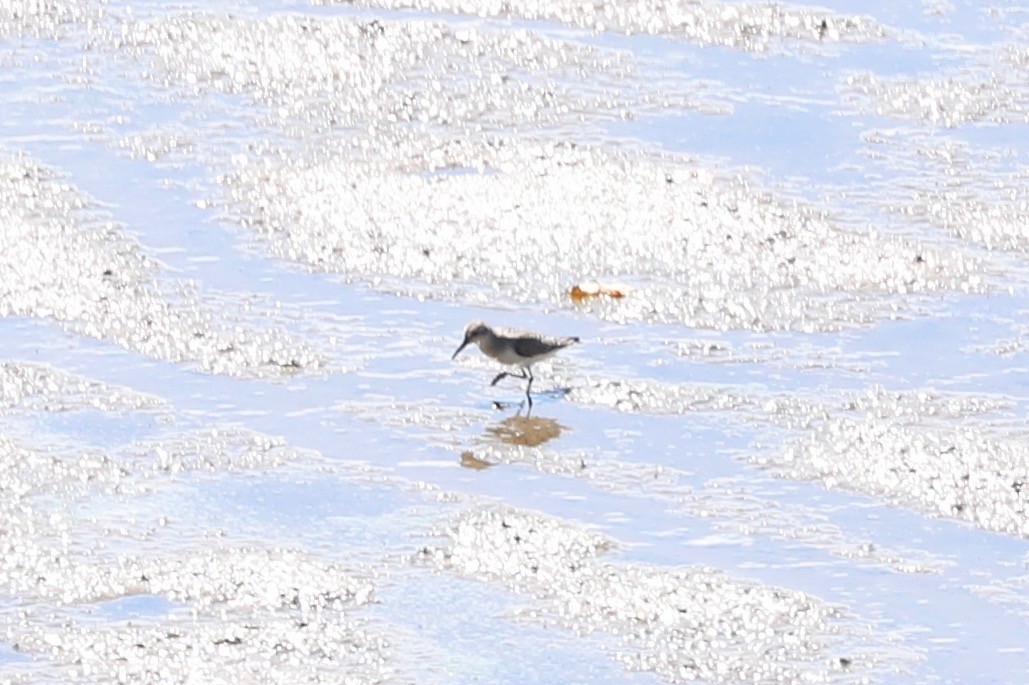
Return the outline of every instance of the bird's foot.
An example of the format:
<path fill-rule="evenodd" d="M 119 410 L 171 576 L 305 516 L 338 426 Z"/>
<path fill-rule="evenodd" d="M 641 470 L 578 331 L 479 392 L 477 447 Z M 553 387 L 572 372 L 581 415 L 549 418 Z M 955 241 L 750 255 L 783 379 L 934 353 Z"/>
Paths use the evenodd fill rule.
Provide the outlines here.
<path fill-rule="evenodd" d="M 531 408 L 534 403 L 531 399 L 526 399 L 524 398 L 518 401 L 502 401 L 496 400 L 491 402 L 492 407 L 497 410 L 504 410 L 512 408 L 519 408 L 519 410 L 524 409 L 527 407 Z"/>

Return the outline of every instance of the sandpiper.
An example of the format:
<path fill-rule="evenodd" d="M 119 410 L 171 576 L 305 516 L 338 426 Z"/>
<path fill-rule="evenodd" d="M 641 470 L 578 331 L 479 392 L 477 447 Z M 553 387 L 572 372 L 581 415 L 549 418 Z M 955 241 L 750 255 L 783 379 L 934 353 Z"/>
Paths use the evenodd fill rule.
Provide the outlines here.
<path fill-rule="evenodd" d="M 474 342 L 485 355 L 503 364 L 521 367 L 521 375 L 505 371 L 498 374 L 491 382 L 491 387 L 507 376 L 527 379 L 526 395 L 530 408 L 532 404 L 531 389 L 534 378 L 531 368 L 533 364 L 548 358 L 563 348 L 580 341 L 579 337 L 553 337 L 533 332 L 501 328 L 495 329 L 480 321 L 470 323 L 466 330 L 463 341 L 454 353 L 452 359 L 456 357 L 467 345 Z"/>

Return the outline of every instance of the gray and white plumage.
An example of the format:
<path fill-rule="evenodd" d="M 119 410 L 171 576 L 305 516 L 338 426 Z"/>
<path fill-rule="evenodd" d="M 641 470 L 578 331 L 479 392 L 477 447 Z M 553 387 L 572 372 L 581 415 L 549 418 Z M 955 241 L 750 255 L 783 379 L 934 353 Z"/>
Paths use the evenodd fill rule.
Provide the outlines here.
<path fill-rule="evenodd" d="M 521 375 L 503 372 L 493 379 L 491 386 L 506 376 L 513 376 L 528 379 L 526 394 L 531 406 L 532 402 L 530 392 L 533 379 L 531 368 L 533 364 L 544 360 L 572 344 L 580 342 L 579 337 L 554 337 L 534 332 L 507 328 L 494 328 L 480 321 L 470 323 L 466 329 L 463 341 L 454 353 L 452 359 L 456 357 L 468 344 L 475 343 L 485 355 L 503 364 L 520 367 L 522 371 Z"/>

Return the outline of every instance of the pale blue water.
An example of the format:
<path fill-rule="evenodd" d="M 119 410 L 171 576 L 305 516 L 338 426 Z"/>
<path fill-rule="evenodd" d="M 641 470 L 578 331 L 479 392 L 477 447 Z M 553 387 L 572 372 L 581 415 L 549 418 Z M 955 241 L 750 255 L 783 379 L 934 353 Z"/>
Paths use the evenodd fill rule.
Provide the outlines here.
<path fill-rule="evenodd" d="M 949 564 L 939 575 L 905 574 L 831 555 L 824 549 L 761 535 L 737 536 L 646 492 L 611 493 L 584 479 L 541 473 L 520 464 L 473 471 L 460 467 L 460 451 L 424 439 L 421 434 L 361 419 L 337 406 L 384 395 L 392 400 L 489 411 L 492 398 L 519 399 L 516 386 L 484 391 L 482 373 L 453 367 L 448 359 L 466 322 L 480 318 L 581 335 L 587 343 L 574 353 L 604 375 L 838 398 L 842 391 L 862 391 L 877 382 L 893 390 L 928 389 L 1001 395 L 1016 403 L 1008 418 L 1024 420 L 1029 408 L 1029 365 L 1025 353 L 1003 356 L 966 351 L 1014 334 L 1010 323 L 1029 311 L 1027 293 L 931 297 L 925 314 L 841 334 L 718 332 L 739 349 L 754 341 L 789 350 L 799 342 L 874 357 L 876 366 L 868 375 L 826 368 L 802 371 L 759 363 L 716 364 L 676 357 L 655 341 L 709 335 L 675 326 L 616 326 L 566 312 L 545 312 L 526 307 L 493 310 L 397 297 L 269 258 L 250 235 L 218 221 L 215 213 L 194 203 L 217 195 L 210 170 L 192 160 L 154 167 L 71 131 L 72 121 L 102 121 L 119 135 L 172 123 L 204 127 L 198 138 L 221 136 L 231 145 L 246 142 L 246 125 L 219 133 L 218 118 L 252 106 L 242 97 L 214 96 L 210 111 L 162 97 L 101 54 L 91 55 L 104 68 L 94 89 L 67 83 L 51 74 L 54 64 L 79 58 L 76 43 L 24 40 L 27 55 L 39 51 L 46 59 L 0 73 L 0 143 L 68 173 L 70 181 L 97 200 L 177 277 L 186 277 L 233 300 L 252 293 L 302 315 L 271 322 L 314 337 L 343 334 L 339 356 L 361 370 L 275 382 L 213 376 L 69 333 L 47 320 L 0 318 L 0 359 L 47 362 L 60 369 L 158 395 L 174 408 L 176 430 L 226 423 L 281 437 L 294 447 L 318 450 L 330 461 L 360 461 L 399 476 L 593 525 L 625 543 L 612 559 L 665 565 L 698 564 L 817 595 L 886 630 L 899 630 L 928 656 L 909 677 L 918 682 L 1026 682 L 1027 620 L 968 591 L 968 586 L 1023 575 L 1028 548 L 1025 541 L 893 507 L 860 495 L 771 478 L 745 461 L 754 443 L 775 444 L 782 434 L 727 412 L 654 417 L 576 405 L 552 396 L 540 397 L 533 415 L 557 420 L 566 430 L 547 447 L 585 450 L 624 462 L 663 465 L 683 472 L 683 485 L 700 489 L 713 478 L 736 478 L 772 502 L 806 507 L 840 529 L 844 538 L 924 551 Z M 605 125 L 604 135 L 739 166 L 752 165 L 767 183 L 816 200 L 824 187 L 890 182 L 890 172 L 862 157 L 861 131 L 899 123 L 842 109 L 835 91 L 841 75 L 853 70 L 912 75 L 957 64 L 956 54 L 931 45 L 843 46 L 835 56 L 755 56 L 657 38 L 599 36 L 538 24 L 548 30 L 655 59 L 688 79 L 714 79 L 740 95 L 731 117 L 682 112 Z M 422 528 L 453 509 L 397 487 L 286 468 L 272 473 L 184 476 L 158 498 L 139 504 L 149 514 L 172 506 L 183 525 L 228 528 L 237 539 L 296 545 L 329 558 L 365 562 L 418 549 Z M 649 674 L 629 674 L 603 652 L 604 641 L 500 618 L 527 601 L 488 584 L 406 570 L 386 579 L 370 614 L 408 632 L 399 649 L 425 661 L 426 682 L 656 682 Z M 164 434 L 170 428 L 150 414 L 119 416 L 89 412 L 11 417 L 11 428 L 87 448 L 109 448 Z M 832 9 L 873 14 L 887 24 L 934 34 L 956 34 L 946 42 L 987 43 L 1009 39 L 974 3 L 962 2 L 944 19 L 923 14 L 920 4 L 835 2 Z M 177 608 L 164 598 L 145 596 L 103 602 L 94 614 L 102 620 L 159 619 Z M 947 135 L 1013 151 L 1016 160 L 1029 154 L 1027 129 L 970 124 Z M 489 419 L 454 432 L 470 445 L 506 413 L 494 412 Z M 266 2 L 238 6 L 254 14 L 307 9 L 302 3 Z M 27 658 L 0 643 L 0 666 Z M 343 7 L 312 9 L 323 16 L 349 12 Z M 593 343 L 613 336 L 626 340 L 616 346 Z M 128 111 L 128 124 L 111 123 L 110 117 Z"/>
<path fill-rule="evenodd" d="M 139 622 L 151 619 L 156 621 L 165 618 L 176 610 L 181 609 L 181 605 L 163 596 L 155 595 L 132 595 L 121 598 L 97 603 L 92 614 L 95 618 L 107 621 L 128 621 Z"/>

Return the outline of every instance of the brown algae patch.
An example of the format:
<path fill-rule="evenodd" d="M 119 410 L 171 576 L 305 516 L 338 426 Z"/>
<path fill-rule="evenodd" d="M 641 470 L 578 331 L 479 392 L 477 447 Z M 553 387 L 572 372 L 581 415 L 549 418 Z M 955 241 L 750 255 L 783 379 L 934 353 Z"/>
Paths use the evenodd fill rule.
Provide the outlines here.
<path fill-rule="evenodd" d="M 566 522 L 506 506 L 467 510 L 440 528 L 440 545 L 423 549 L 417 557 L 460 575 L 503 585 L 532 598 L 532 607 L 521 612 L 522 617 L 555 623 L 580 633 L 605 633 L 619 637 L 621 647 L 618 657 L 628 668 L 651 671 L 668 682 L 819 681 L 880 673 L 912 663 L 911 654 L 885 648 L 883 638 L 845 615 L 844 610 L 807 594 L 733 578 L 713 569 L 698 567 L 667 568 L 605 561 L 603 557 L 617 543 Z"/>
<path fill-rule="evenodd" d="M 812 207 L 784 201 L 751 187 L 746 178 L 727 179 L 676 158 L 567 144 L 496 138 L 412 143 L 386 149 L 350 140 L 311 156 L 265 155 L 248 160 L 221 180 L 240 222 L 266 237 L 276 255 L 363 283 L 401 282 L 390 288 L 404 293 L 406 282 L 424 284 L 435 297 L 491 305 L 498 299 L 575 309 L 613 320 L 676 323 L 705 328 L 833 330 L 897 316 L 890 296 L 965 288 L 978 265 L 961 252 L 933 248 L 872 232 L 849 232 Z M 632 296 L 576 304 L 566 293 L 585 273 L 635 281 Z"/>
<path fill-rule="evenodd" d="M 218 324 L 217 313 L 198 301 L 189 284 L 158 280 L 161 269 L 119 225 L 104 220 L 93 202 L 50 170 L 20 155 L 1 155 L 0 160 L 0 218 L 7 229 L 0 233 L 0 270 L 5 276 L 0 285 L 0 316 L 18 315 L 52 318 L 78 333 L 101 339 L 156 358 L 178 362 L 194 362 L 204 371 L 241 376 L 280 376 L 321 365 L 323 360 L 308 346 L 274 330 L 250 330 Z"/>
<path fill-rule="evenodd" d="M 782 3 L 744 3 L 697 0 L 671 2 L 618 0 L 600 0 L 593 2 L 580 2 L 576 0 L 531 0 L 527 2 L 511 3 L 492 0 L 358 0 L 355 4 L 347 0 L 347 4 L 388 9 L 415 9 L 423 11 L 467 14 L 516 20 L 522 19 L 554 21 L 578 28 L 627 34 L 654 34 L 690 40 L 705 45 L 719 45 L 761 53 L 781 44 L 831 42 L 862 43 L 879 41 L 889 37 L 890 31 L 869 17 L 841 15 L 827 10 Z M 318 4 L 336 4 L 341 0 L 317 0 Z"/>

